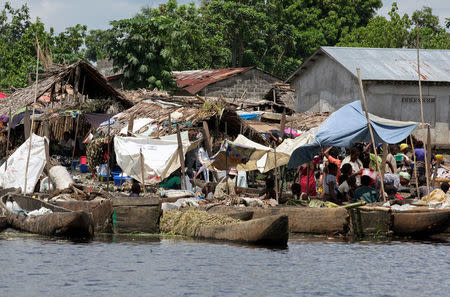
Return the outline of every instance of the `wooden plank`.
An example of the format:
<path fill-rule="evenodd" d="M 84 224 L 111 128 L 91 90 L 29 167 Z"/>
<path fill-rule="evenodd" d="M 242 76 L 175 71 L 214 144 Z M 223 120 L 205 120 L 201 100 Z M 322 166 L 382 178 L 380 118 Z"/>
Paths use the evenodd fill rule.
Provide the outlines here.
<path fill-rule="evenodd" d="M 25 111 L 24 117 L 23 122 L 24 120 L 24 132 L 25 140 L 29 138 L 30 134 L 30 129 L 31 125 L 29 112 L 28 107 L 27 107 Z"/>

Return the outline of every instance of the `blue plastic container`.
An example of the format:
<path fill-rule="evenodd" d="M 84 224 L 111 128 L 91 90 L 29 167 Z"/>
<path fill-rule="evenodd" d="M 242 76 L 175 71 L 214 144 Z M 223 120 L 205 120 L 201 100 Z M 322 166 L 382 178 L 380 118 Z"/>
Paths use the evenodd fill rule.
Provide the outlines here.
<path fill-rule="evenodd" d="M 119 175 L 115 175 L 114 177 L 113 175 L 114 183 L 114 184 L 119 186 L 123 184 L 126 181 L 131 179 L 131 177 L 129 176 L 123 176 L 123 177 Z"/>
<path fill-rule="evenodd" d="M 111 175 L 114 176 L 120 176 L 122 173 L 122 171 L 111 171 Z"/>
<path fill-rule="evenodd" d="M 80 164 L 79 167 L 81 172 L 83 173 L 87 173 L 88 171 L 88 167 L 89 166 L 85 165 Z"/>
<path fill-rule="evenodd" d="M 102 174 L 98 175 L 98 180 L 104 182 L 108 181 L 107 180 L 107 175 L 100 175 Z"/>

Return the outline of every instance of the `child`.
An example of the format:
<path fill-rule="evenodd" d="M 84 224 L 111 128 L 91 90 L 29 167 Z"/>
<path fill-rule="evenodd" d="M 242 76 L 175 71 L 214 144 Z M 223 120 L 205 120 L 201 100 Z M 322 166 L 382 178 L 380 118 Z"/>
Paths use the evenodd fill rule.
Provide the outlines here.
<path fill-rule="evenodd" d="M 336 180 L 337 169 L 338 169 L 337 165 L 331 162 L 328 166 L 328 172 L 325 176 L 324 183 L 324 196 L 325 200 L 330 201 L 335 203 L 339 203 L 337 196 L 338 190 L 338 188 Z"/>

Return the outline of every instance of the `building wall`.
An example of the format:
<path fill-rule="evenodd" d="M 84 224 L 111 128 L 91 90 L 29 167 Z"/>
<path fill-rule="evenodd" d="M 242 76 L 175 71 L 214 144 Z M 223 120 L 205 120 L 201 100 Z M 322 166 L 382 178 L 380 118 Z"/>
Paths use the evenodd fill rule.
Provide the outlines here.
<path fill-rule="evenodd" d="M 281 80 L 269 74 L 257 69 L 252 69 L 245 72 L 207 86 L 199 94 L 205 96 L 218 97 L 222 96 L 226 98 L 241 98 L 245 91 L 245 97 L 257 101 L 262 99 L 272 87 L 272 84 L 276 82 L 281 82 Z"/>
<path fill-rule="evenodd" d="M 334 111 L 346 104 L 361 98 L 358 80 L 340 65 L 326 56 L 322 56 L 308 69 L 292 80 L 291 85 L 295 90 L 296 110 L 300 112 L 313 111 L 317 112 Z M 420 108 L 418 84 L 413 82 L 409 83 L 375 82 L 364 82 L 364 86 L 369 112 L 382 117 L 395 120 L 420 122 Z M 422 88 L 424 103 L 424 114 L 425 122 L 431 123 L 431 130 L 432 142 L 446 145 L 450 144 L 449 120 L 450 114 L 450 85 L 435 85 L 424 82 Z M 422 139 L 425 139 L 424 129 L 416 129 L 414 134 Z"/>
<path fill-rule="evenodd" d="M 291 86 L 295 91 L 296 110 L 300 112 L 331 112 L 352 101 L 357 100 L 360 96 L 359 86 L 357 89 L 357 82 L 355 78 L 339 64 L 328 58 L 323 56 L 314 62 L 311 67 L 295 78 L 291 82 Z"/>

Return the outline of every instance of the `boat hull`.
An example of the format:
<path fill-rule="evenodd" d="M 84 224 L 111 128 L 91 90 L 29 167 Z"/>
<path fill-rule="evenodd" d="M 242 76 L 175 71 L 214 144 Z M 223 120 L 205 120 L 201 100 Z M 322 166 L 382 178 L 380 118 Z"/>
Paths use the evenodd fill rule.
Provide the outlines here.
<path fill-rule="evenodd" d="M 72 211 L 56 206 L 44 202 L 33 198 L 21 195 L 14 194 L 2 197 L 1 201 L 2 205 L 5 210 L 5 214 L 7 221 L 12 227 L 16 229 L 38 234 L 52 236 L 60 236 L 76 238 L 91 238 L 94 233 L 94 228 L 92 220 L 89 214 L 83 211 Z M 44 207 L 52 210 L 52 213 L 36 216 L 28 216 L 23 213 L 18 213 L 7 210 L 5 204 L 8 197 L 17 202 L 21 208 L 30 211 Z"/>
<path fill-rule="evenodd" d="M 243 222 L 220 226 L 209 226 L 201 227 L 196 230 L 195 236 L 196 238 L 209 239 L 223 240 L 255 244 L 282 246 L 286 246 L 289 238 L 289 218 L 285 215 L 275 215 Z"/>
<path fill-rule="evenodd" d="M 413 211 L 397 212 L 393 213 L 393 230 L 395 234 L 399 235 L 422 236 L 427 236 L 444 232 L 450 225 L 450 210 L 423 210 L 419 211 Z"/>

